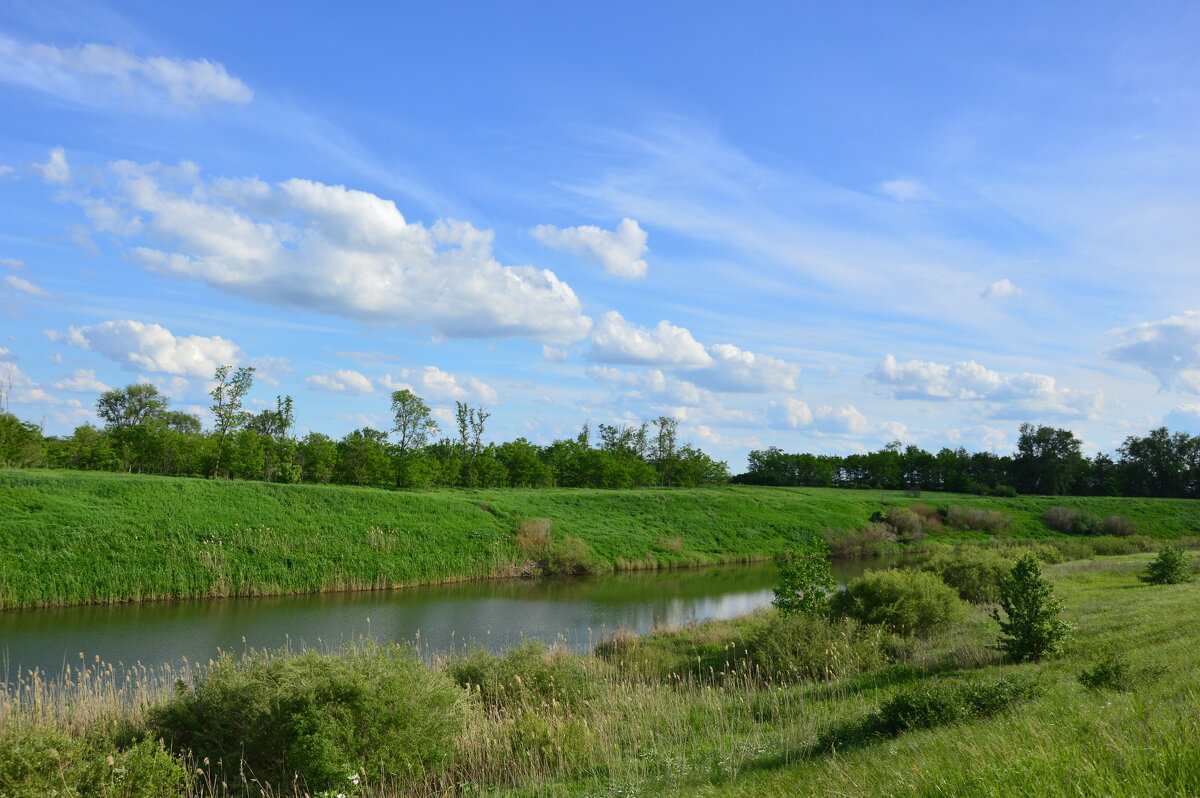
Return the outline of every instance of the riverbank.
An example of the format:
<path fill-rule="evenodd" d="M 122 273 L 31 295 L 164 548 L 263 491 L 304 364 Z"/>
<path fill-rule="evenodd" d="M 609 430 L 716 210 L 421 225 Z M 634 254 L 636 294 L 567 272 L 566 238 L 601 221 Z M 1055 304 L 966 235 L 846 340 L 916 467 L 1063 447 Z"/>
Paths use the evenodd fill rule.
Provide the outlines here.
<path fill-rule="evenodd" d="M 325 746 L 292 749 L 317 788 L 358 798 L 409 796 L 785 796 L 796 795 L 895 796 L 1192 795 L 1200 791 L 1200 750 L 1196 748 L 1200 677 L 1193 660 L 1200 638 L 1200 583 L 1153 587 L 1137 579 L 1150 557 L 1137 555 L 1050 566 L 1045 570 L 1075 630 L 1065 655 L 1038 663 L 1008 664 L 993 647 L 998 631 L 985 606 L 973 606 L 965 618 L 929 636 L 878 648 L 875 635 L 852 632 L 853 649 L 816 649 L 831 659 L 805 678 L 779 679 L 746 669 L 745 659 L 773 612 L 625 640 L 590 658 L 525 645 L 502 656 L 467 655 L 425 668 L 398 650 L 359 649 L 340 656 L 257 656 L 219 675 L 171 672 L 133 684 L 116 684 L 103 668 L 55 687 L 44 684 L 0 695 L 0 784 L 20 794 L 45 794 L 50 788 L 133 798 L 243 795 L 256 765 L 265 776 L 270 746 L 286 745 L 270 728 L 246 722 L 274 708 L 269 690 L 284 690 L 279 719 L 305 720 L 304 702 L 311 701 L 321 723 L 293 727 Z M 255 761 L 237 766 L 179 755 L 197 722 L 206 753 L 215 753 L 207 719 L 220 719 L 220 734 L 261 744 L 243 747 Z M 900 705 L 916 713 L 913 725 L 853 740 L 846 735 L 884 707 Z M 990 699 L 965 716 L 945 713 L 960 693 Z M 355 701 L 371 695 L 406 712 L 377 712 Z M 276 798 L 300 794 L 299 786 L 264 790 Z M 801 646 L 793 652 L 807 664 L 815 649 Z M 195 690 L 174 690 L 171 683 L 181 675 Z M 1085 687 L 1082 672 L 1108 674 Z M 342 748 L 364 757 L 346 762 Z M 346 692 L 329 693 L 325 685 L 343 685 Z"/>
<path fill-rule="evenodd" d="M 1138 534 L 1154 541 L 1200 533 L 1200 502 L 1186 500 L 1060 497 L 1001 498 L 929 493 L 917 498 L 894 492 L 736 486 L 710 488 L 613 491 L 581 489 L 392 491 L 344 486 L 286 485 L 68 471 L 0 470 L 0 609 L 201 597 L 253 596 L 378 589 L 548 571 L 666 568 L 767 559 L 809 533 L 844 535 L 871 525 L 872 516 L 896 505 L 993 510 L 1008 520 L 999 532 L 945 525 L 929 532 L 926 542 L 1075 539 L 1047 528 L 1040 516 L 1050 506 L 1073 507 L 1101 518 L 1118 514 L 1136 522 Z M 903 545 L 877 541 L 883 549 L 903 550 Z"/>

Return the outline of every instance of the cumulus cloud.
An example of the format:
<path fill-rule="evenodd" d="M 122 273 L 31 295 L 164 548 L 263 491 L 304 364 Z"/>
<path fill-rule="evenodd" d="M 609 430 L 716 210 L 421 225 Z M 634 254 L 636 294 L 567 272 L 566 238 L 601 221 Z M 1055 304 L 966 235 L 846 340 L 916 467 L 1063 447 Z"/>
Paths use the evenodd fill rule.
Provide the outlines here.
<path fill-rule="evenodd" d="M 554 347 L 547 345 L 542 345 L 542 355 L 545 360 L 553 362 L 564 362 L 570 359 L 570 353 L 568 349 L 559 347 Z"/>
<path fill-rule="evenodd" d="M 627 321 L 616 311 L 610 311 L 601 316 L 592 329 L 591 346 L 586 356 L 589 360 L 600 363 L 685 366 L 702 366 L 711 364 L 714 360 L 687 329 L 673 325 L 666 321 L 659 321 L 655 328 L 648 329 Z"/>
<path fill-rule="evenodd" d="M 660 369 L 647 369 L 639 374 L 610 367 L 597 366 L 587 369 L 588 376 L 595 381 L 610 388 L 627 391 L 630 398 L 647 400 L 668 405 L 697 406 L 714 401 L 712 394 L 690 382 L 681 379 Z"/>
<path fill-rule="evenodd" d="M 3 282 L 10 290 L 40 297 L 50 297 L 51 294 L 35 284 L 27 280 L 11 275 L 5 275 Z"/>
<path fill-rule="evenodd" d="M 557 346 L 584 338 L 591 325 L 572 289 L 549 271 L 526 266 L 502 266 L 492 253 L 493 233 L 461 221 L 441 220 L 430 227 L 407 221 L 393 202 L 367 192 L 298 179 L 272 185 L 257 180 L 203 179 L 194 163 L 171 168 L 122 162 L 111 165 L 116 186 L 77 198 L 96 228 L 134 243 L 131 255 L 145 267 L 172 277 L 200 280 L 217 289 L 262 302 L 342 316 L 362 322 L 428 328 L 434 335 L 451 338 L 524 337 Z"/>
<path fill-rule="evenodd" d="M 84 350 L 94 351 L 130 370 L 142 370 L 173 375 L 211 378 L 217 367 L 224 364 L 235 365 L 244 360 L 244 353 L 234 342 L 219 336 L 176 336 L 160 325 L 127 320 L 119 320 L 81 327 L 71 326 L 66 332 L 46 331 L 46 335 L 51 340 Z"/>
<path fill-rule="evenodd" d="M 1193 310 L 1152 322 L 1146 322 L 1115 331 L 1125 341 L 1107 352 L 1109 357 L 1144 369 L 1159 380 L 1161 391 L 1175 390 L 1200 394 L 1200 310 Z"/>
<path fill-rule="evenodd" d="M 1007 278 L 1003 278 L 988 285 L 981 295 L 983 299 L 1001 299 L 1013 296 L 1021 293 L 1021 289 L 1016 286 Z"/>
<path fill-rule="evenodd" d="M 869 424 L 867 419 L 852 403 L 843 406 L 823 405 L 813 411 L 806 402 L 789 397 L 767 406 L 767 417 L 773 426 L 794 429 L 805 429 L 814 431 L 820 434 L 855 436 L 861 435 L 867 431 Z"/>
<path fill-rule="evenodd" d="M 890 353 L 868 376 L 888 388 L 895 399 L 984 401 L 992 404 L 991 415 L 996 418 L 1023 418 L 1030 415 L 1095 418 L 1103 405 L 1104 398 L 1101 390 L 1085 390 L 1060 387 L 1054 377 L 1033 373 L 1004 374 L 989 369 L 973 361 L 962 361 L 947 365 L 930 361 L 912 360 L 900 363 Z"/>
<path fill-rule="evenodd" d="M 464 401 L 470 399 L 486 403 L 495 403 L 498 398 L 497 392 L 488 384 L 474 377 L 460 377 L 442 370 L 435 366 L 426 366 L 421 368 L 402 369 L 379 380 L 380 385 L 391 391 L 407 389 L 423 397 L 439 401 Z"/>
<path fill-rule="evenodd" d="M 80 393 L 99 393 L 110 390 L 110 386 L 96 378 L 95 370 L 80 369 L 73 372 L 71 376 L 57 381 L 50 385 L 54 389 Z"/>
<path fill-rule="evenodd" d="M 531 232 L 534 238 L 548 247 L 580 256 L 587 260 L 599 262 L 607 273 L 630 279 L 640 279 L 646 276 L 649 267 L 642 257 L 647 251 L 647 234 L 632 218 L 624 218 L 613 232 L 608 231 L 596 226 L 584 226 L 561 228 L 546 224 L 535 227 Z"/>
<path fill-rule="evenodd" d="M 789 397 L 777 402 L 772 403 L 768 407 L 768 417 L 774 425 L 794 429 L 808 427 L 813 422 L 813 415 L 808 403 Z"/>
<path fill-rule="evenodd" d="M 797 365 L 768 355 L 751 352 L 730 344 L 716 344 L 707 349 L 712 361 L 709 367 L 687 371 L 688 378 L 702 386 L 719 392 L 749 392 L 794 391 L 797 387 L 796 381 L 802 369 Z"/>
<path fill-rule="evenodd" d="M 203 59 L 184 60 L 159 56 L 143 57 L 119 47 L 93 43 L 71 48 L 63 48 L 37 43 L 25 43 L 0 35 L 0 81 L 48 93 L 62 99 L 91 106 L 123 102 L 139 102 L 149 108 L 163 101 L 192 109 L 212 103 L 246 104 L 253 99 L 253 91 L 241 80 L 229 74 L 223 65 Z"/>
<path fill-rule="evenodd" d="M 292 368 L 290 359 L 282 357 L 268 356 L 260 356 L 250 360 L 248 364 L 255 368 L 255 379 L 273 387 L 279 387 L 279 377 L 288 375 L 292 373 Z"/>
<path fill-rule="evenodd" d="M 326 374 L 318 374 L 307 377 L 305 381 L 308 386 L 315 390 L 331 393 L 364 394 L 373 392 L 374 386 L 370 378 L 354 370 L 339 370 Z"/>
<path fill-rule="evenodd" d="M 70 179 L 71 174 L 64 148 L 56 147 L 49 152 L 47 163 L 35 163 L 30 166 L 38 173 L 45 182 L 53 184 L 66 184 Z"/>

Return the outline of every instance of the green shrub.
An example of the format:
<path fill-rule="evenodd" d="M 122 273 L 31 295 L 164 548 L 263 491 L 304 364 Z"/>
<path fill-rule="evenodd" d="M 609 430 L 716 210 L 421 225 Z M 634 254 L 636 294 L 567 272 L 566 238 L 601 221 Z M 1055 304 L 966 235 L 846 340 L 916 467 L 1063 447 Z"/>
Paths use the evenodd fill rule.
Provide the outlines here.
<path fill-rule="evenodd" d="M 999 624 L 1002 632 L 997 647 L 1017 662 L 1035 661 L 1059 652 L 1064 645 L 1071 627 L 1060 619 L 1061 604 L 1054 595 L 1052 586 L 1042 576 L 1040 565 L 1032 554 L 1024 554 L 1000 583 L 999 610 L 993 610 L 992 616 Z"/>
<path fill-rule="evenodd" d="M 1045 509 L 1042 518 L 1044 523 L 1052 529 L 1066 534 L 1079 535 L 1095 535 L 1105 530 L 1105 522 L 1095 515 L 1091 513 L 1060 506 L 1055 506 Z"/>
<path fill-rule="evenodd" d="M 1178 584 L 1192 581 L 1194 577 L 1192 565 L 1189 559 L 1181 548 L 1166 546 L 1159 551 L 1157 558 L 1149 563 L 1144 574 L 1139 577 L 1142 581 L 1152 584 Z"/>
<path fill-rule="evenodd" d="M 1137 523 L 1133 520 L 1127 517 L 1119 515 L 1109 515 L 1104 518 L 1102 524 L 1103 534 L 1120 537 L 1127 537 L 1135 534 L 1138 528 Z"/>
<path fill-rule="evenodd" d="M 441 768 L 450 760 L 463 718 L 463 694 L 447 676 L 424 667 L 406 647 L 363 646 L 335 656 L 315 653 L 260 656 L 238 662 L 227 657 L 190 685 L 180 682 L 173 698 L 150 711 L 149 727 L 181 751 L 191 751 L 197 760 L 223 761 L 226 774 L 237 773 L 240 761 L 254 778 L 279 784 L 291 784 L 295 778 L 301 788 L 314 792 L 346 783 L 348 765 L 393 782 L 401 782 Z"/>
<path fill-rule="evenodd" d="M 828 593 L 837 586 L 831 572 L 829 545 L 823 540 L 812 536 L 801 547 L 778 558 L 779 582 L 774 591 L 773 605 L 784 614 L 817 612 L 825 607 Z"/>
<path fill-rule="evenodd" d="M 1079 674 L 1078 681 L 1087 688 L 1093 690 L 1110 689 L 1108 690 L 1127 691 L 1132 689 L 1132 670 L 1128 662 L 1123 658 L 1117 655 L 1109 655 L 1090 669 L 1086 669 Z"/>
<path fill-rule="evenodd" d="M 932 631 L 965 617 L 966 607 L 953 589 L 935 575 L 922 571 L 890 569 L 871 572 L 850 582 L 846 589 L 833 597 L 831 606 L 836 615 L 854 618 L 865 623 L 882 625 L 895 633 L 903 635 L 927 635 Z"/>
<path fill-rule="evenodd" d="M 745 644 L 751 661 L 762 677 L 775 680 L 822 680 L 840 678 L 887 665 L 898 644 L 880 627 L 866 627 L 852 619 L 830 619 L 822 615 L 797 613 L 788 615 L 776 614 L 749 637 Z"/>
<path fill-rule="evenodd" d="M 1011 569 L 1012 560 L 995 550 L 969 546 L 961 546 L 950 550 L 941 550 L 929 557 L 921 566 L 921 570 L 936 574 L 948 585 L 954 588 L 962 599 L 974 603 L 993 603 L 999 598 L 999 583 Z"/>
<path fill-rule="evenodd" d="M 530 640 L 498 657 L 479 647 L 446 662 L 445 671 L 455 682 L 479 696 L 485 705 L 491 708 L 539 707 L 543 705 L 558 704 L 568 708 L 577 707 L 596 693 L 598 679 L 582 658 L 558 648 L 551 648 L 539 641 Z"/>
<path fill-rule="evenodd" d="M 966 530 L 979 530 L 997 532 L 1007 529 L 1012 523 L 1012 518 L 996 510 L 987 510 L 973 507 L 951 506 L 947 509 L 946 522 L 950 525 Z"/>

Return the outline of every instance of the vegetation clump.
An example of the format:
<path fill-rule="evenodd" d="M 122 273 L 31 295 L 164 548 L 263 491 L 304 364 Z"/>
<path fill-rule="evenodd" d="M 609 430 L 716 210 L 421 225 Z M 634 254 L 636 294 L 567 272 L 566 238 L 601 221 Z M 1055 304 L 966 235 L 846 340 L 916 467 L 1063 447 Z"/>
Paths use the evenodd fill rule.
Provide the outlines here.
<path fill-rule="evenodd" d="M 780 613 L 773 616 L 747 639 L 745 647 L 757 675 L 768 680 L 788 682 L 837 679 L 884 666 L 893 659 L 893 654 L 901 648 L 900 642 L 880 626 L 866 626 L 851 618 L 829 618 L 819 613 Z"/>
<path fill-rule="evenodd" d="M 597 692 L 597 677 L 581 657 L 569 653 L 559 647 L 550 647 L 539 641 L 529 640 L 499 656 L 491 654 L 479 646 L 464 654 L 450 658 L 445 665 L 445 671 L 458 685 L 478 696 L 485 706 L 495 709 L 559 706 L 576 709 Z"/>
<path fill-rule="evenodd" d="M 773 605 L 783 614 L 819 612 L 826 606 L 828 594 L 837 585 L 832 575 L 829 561 L 830 549 L 823 539 L 812 536 L 796 549 L 779 557 L 779 582 L 774 591 Z"/>
<path fill-rule="evenodd" d="M 1159 552 L 1156 558 L 1148 564 L 1145 573 L 1140 576 L 1141 580 L 1151 584 L 1179 584 L 1194 581 L 1194 574 L 1192 564 L 1182 549 L 1174 546 L 1165 546 Z"/>
<path fill-rule="evenodd" d="M 340 656 L 327 656 L 314 652 L 253 657 L 240 662 L 227 657 L 192 684 L 180 682 L 174 695 L 149 713 L 149 729 L 180 751 L 190 752 L 197 761 L 227 762 L 231 781 L 240 761 L 259 781 L 290 785 L 297 778 L 300 786 L 311 793 L 345 784 L 348 763 L 356 763 L 373 775 L 400 784 L 450 761 L 463 721 L 463 694 L 447 675 L 427 668 L 405 647 L 365 645 L 351 649 Z"/>
<path fill-rule="evenodd" d="M 999 511 L 987 509 L 954 505 L 948 508 L 946 514 L 946 524 L 966 530 L 979 530 L 993 532 L 1000 532 L 1008 529 L 1012 522 L 1011 517 Z"/>
<path fill-rule="evenodd" d="M 1049 582 L 1043 577 L 1039 563 L 1032 554 L 1025 554 L 1016 562 L 1011 571 L 1001 582 L 999 588 L 999 609 L 993 610 L 992 615 L 1002 630 L 997 646 L 1016 662 L 1037 661 L 1060 652 L 1068 637 L 1071 627 L 1060 618 L 1062 606 Z"/>
<path fill-rule="evenodd" d="M 853 618 L 867 624 L 880 624 L 896 634 L 925 636 L 967 616 L 966 606 L 955 591 L 934 574 L 921 571 L 889 569 L 871 572 L 850 582 L 845 590 L 835 595 L 830 603 L 834 615 Z"/>
<path fill-rule="evenodd" d="M 1085 687 L 1091 690 L 1100 690 L 1105 689 L 1119 691 L 1127 691 L 1133 688 L 1133 674 L 1132 669 L 1128 661 L 1119 655 L 1111 654 L 1091 668 L 1083 670 L 1078 677 L 1078 681 Z"/>

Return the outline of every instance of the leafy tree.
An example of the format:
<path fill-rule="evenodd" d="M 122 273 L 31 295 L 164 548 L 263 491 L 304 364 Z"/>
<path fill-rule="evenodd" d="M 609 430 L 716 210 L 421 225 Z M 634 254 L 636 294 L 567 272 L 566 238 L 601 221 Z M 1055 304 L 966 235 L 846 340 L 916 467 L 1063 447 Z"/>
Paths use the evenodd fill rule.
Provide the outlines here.
<path fill-rule="evenodd" d="M 1140 576 L 1140 580 L 1153 584 L 1178 584 L 1193 581 L 1194 577 L 1192 565 L 1182 548 L 1166 546 L 1158 552 L 1158 556 L 1148 564 L 1146 572 Z"/>
<path fill-rule="evenodd" d="M 1072 627 L 1060 618 L 1061 603 L 1055 596 L 1052 586 L 1043 576 L 1037 559 L 1031 554 L 1026 554 L 1019 559 L 999 586 L 999 610 L 992 610 L 993 618 L 1000 624 L 1001 633 L 997 647 L 1004 651 L 1016 662 L 1037 661 L 1060 652 Z"/>
<path fill-rule="evenodd" d="M 154 417 L 161 417 L 166 413 L 169 403 L 168 398 L 162 395 L 157 387 L 149 383 L 137 383 L 103 392 L 96 401 L 97 414 L 105 423 L 108 429 L 125 429 L 135 427 Z"/>
<path fill-rule="evenodd" d="M 16 416 L 6 413 L 0 413 L 0 465 L 18 467 L 32 467 L 41 465 L 44 454 L 44 444 L 41 427 L 30 422 L 21 422 Z"/>
<path fill-rule="evenodd" d="M 396 448 L 398 464 L 396 476 L 396 486 L 403 486 L 405 463 L 410 453 L 426 446 L 430 436 L 437 433 L 438 426 L 431 413 L 430 409 L 419 396 L 409 389 L 402 389 L 391 393 L 391 408 L 393 416 L 393 431 L 397 437 Z"/>
<path fill-rule="evenodd" d="M 1070 492 L 1085 462 L 1081 449 L 1082 443 L 1070 430 L 1027 424 L 1020 425 L 1017 453 L 1014 463 L 1021 483 L 1018 487 L 1024 493 L 1061 495 Z"/>
<path fill-rule="evenodd" d="M 774 590 L 773 605 L 785 614 L 800 613 L 814 613 L 826 607 L 828 594 L 837 586 L 831 572 L 829 547 L 823 538 L 813 535 L 794 550 L 785 554 L 779 561 L 779 584 Z"/>
<path fill-rule="evenodd" d="M 239 367 L 230 377 L 231 367 L 223 364 L 215 370 L 214 379 L 217 384 L 210 393 L 214 403 L 210 408 L 215 421 L 215 427 L 218 438 L 216 455 L 212 475 L 217 476 L 220 472 L 221 459 L 228 433 L 238 429 L 248 422 L 250 415 L 243 410 L 243 399 L 253 384 L 254 367 Z"/>

